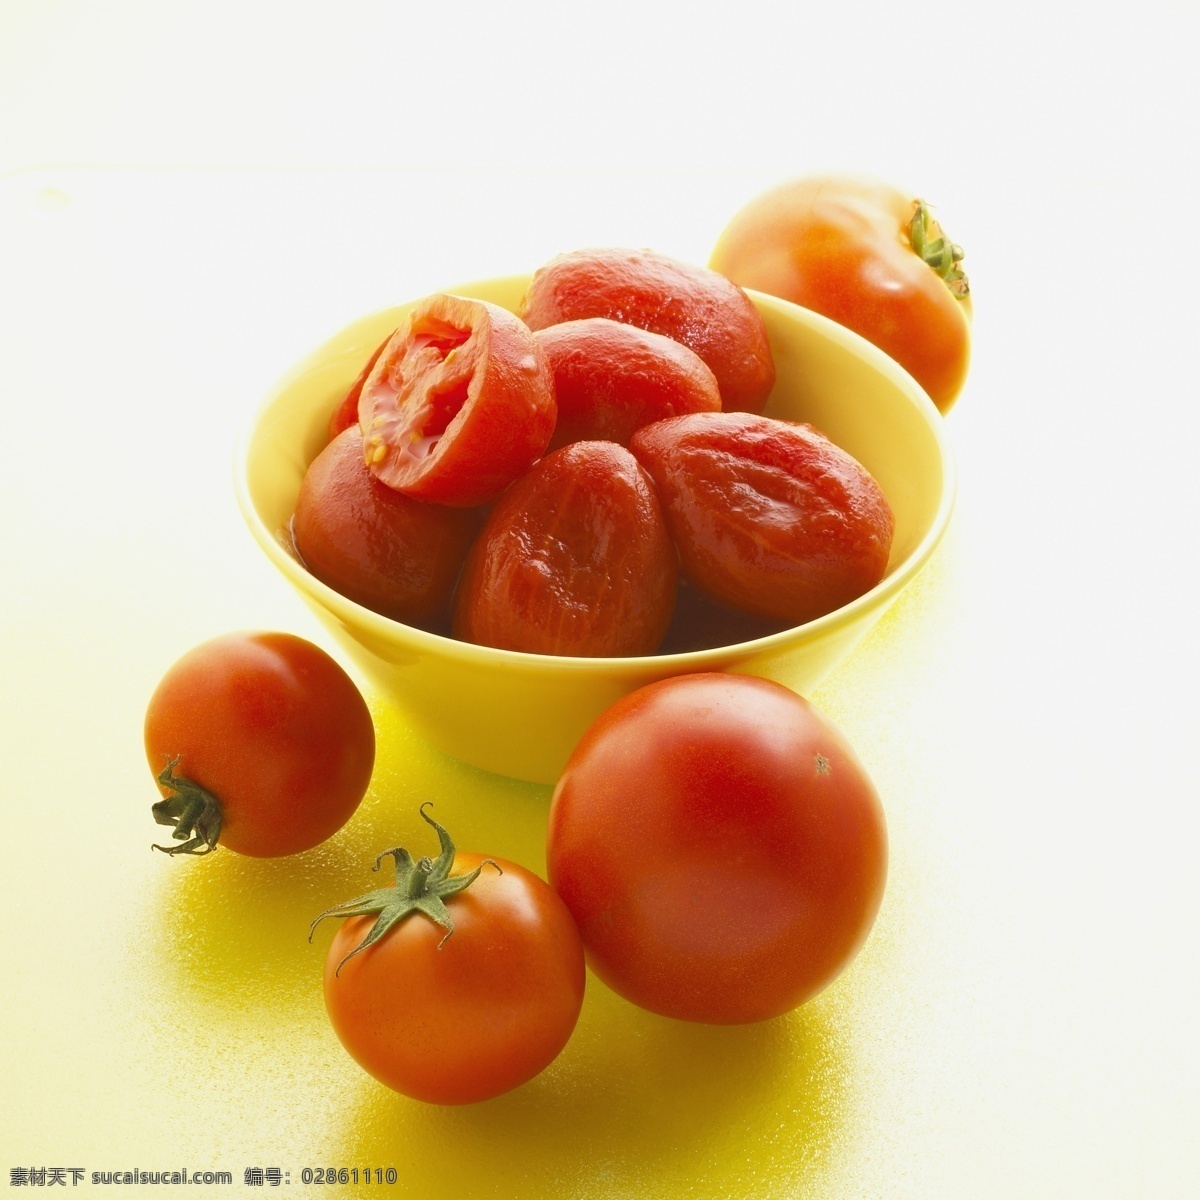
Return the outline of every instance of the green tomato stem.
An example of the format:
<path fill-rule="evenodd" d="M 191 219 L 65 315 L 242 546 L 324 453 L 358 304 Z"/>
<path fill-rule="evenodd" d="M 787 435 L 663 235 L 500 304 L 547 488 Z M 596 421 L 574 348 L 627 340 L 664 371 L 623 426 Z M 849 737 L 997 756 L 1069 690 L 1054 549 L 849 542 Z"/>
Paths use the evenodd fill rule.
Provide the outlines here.
<path fill-rule="evenodd" d="M 969 282 L 966 275 L 958 265 L 965 256 L 962 248 L 945 237 L 937 221 L 933 218 L 928 203 L 918 198 L 915 202 L 915 209 L 908 228 L 909 241 L 917 255 L 945 282 L 951 293 L 961 300 L 969 294 Z"/>
<path fill-rule="evenodd" d="M 152 848 L 173 856 L 179 854 L 201 855 L 211 853 L 218 843 L 222 822 L 221 808 L 215 796 L 193 781 L 173 773 L 180 759 L 176 757 L 168 760 L 166 767 L 156 778 L 161 786 L 174 790 L 174 794 L 160 800 L 152 806 L 152 814 L 157 824 L 174 826 L 172 837 L 182 844 L 169 846 L 152 844 Z"/>
<path fill-rule="evenodd" d="M 469 887 L 478 877 L 484 865 L 490 865 L 502 874 L 501 868 L 490 859 L 465 875 L 449 876 L 455 855 L 455 847 L 447 831 L 425 813 L 427 802 L 421 806 L 420 815 L 437 831 L 441 850 L 436 860 L 425 857 L 414 861 L 408 849 L 397 847 L 383 852 L 376 859 L 373 870 L 378 871 L 384 858 L 391 855 L 395 868 L 395 881 L 392 885 L 372 891 L 326 910 L 311 923 L 309 935 L 310 943 L 318 923 L 327 917 L 344 918 L 360 915 L 377 915 L 376 920 L 364 939 L 340 961 L 334 973 L 336 977 L 347 961 L 379 940 L 396 924 L 413 913 L 419 912 L 446 931 L 439 944 L 439 949 L 454 932 L 453 921 L 443 900 Z"/>

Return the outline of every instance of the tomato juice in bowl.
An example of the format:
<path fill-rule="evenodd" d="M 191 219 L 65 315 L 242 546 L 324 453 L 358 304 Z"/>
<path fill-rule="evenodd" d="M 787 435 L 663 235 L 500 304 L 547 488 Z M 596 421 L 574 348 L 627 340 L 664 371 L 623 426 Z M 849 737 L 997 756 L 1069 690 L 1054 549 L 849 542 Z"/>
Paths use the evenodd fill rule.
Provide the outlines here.
<path fill-rule="evenodd" d="M 896 363 L 860 337 L 815 313 L 763 294 L 748 292 L 766 324 L 777 378 L 764 412 L 769 416 L 810 423 L 859 461 L 877 479 L 892 509 L 896 523 L 886 575 L 874 588 L 825 616 L 754 640 L 708 649 L 625 658 L 560 657 L 505 650 L 463 642 L 392 620 L 349 600 L 311 574 L 295 554 L 288 530 L 305 470 L 327 441 L 331 414 L 368 358 L 412 305 L 382 310 L 352 323 L 299 363 L 270 393 L 243 434 L 235 463 L 235 485 L 242 513 L 260 546 L 375 687 L 397 701 L 417 731 L 435 746 L 475 766 L 522 779 L 553 783 L 582 733 L 601 712 L 629 691 L 670 675 L 723 669 L 767 677 L 807 694 L 852 650 L 929 557 L 947 526 L 954 499 L 954 466 L 940 416 L 926 394 Z M 452 293 L 519 311 L 530 279 L 528 275 L 483 281 L 454 289 Z"/>

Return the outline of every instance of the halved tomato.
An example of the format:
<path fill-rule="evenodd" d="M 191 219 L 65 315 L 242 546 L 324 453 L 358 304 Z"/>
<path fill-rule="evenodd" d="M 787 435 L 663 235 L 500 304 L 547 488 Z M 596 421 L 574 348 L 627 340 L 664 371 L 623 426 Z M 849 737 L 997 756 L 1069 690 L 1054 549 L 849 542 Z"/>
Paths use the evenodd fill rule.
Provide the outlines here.
<path fill-rule="evenodd" d="M 476 506 L 493 500 L 544 453 L 554 427 L 556 414 L 552 376 L 543 351 L 521 319 L 491 303 L 438 294 L 414 305 L 389 340 L 362 389 L 358 410 L 367 467 L 381 482 L 413 498 L 455 506 Z"/>

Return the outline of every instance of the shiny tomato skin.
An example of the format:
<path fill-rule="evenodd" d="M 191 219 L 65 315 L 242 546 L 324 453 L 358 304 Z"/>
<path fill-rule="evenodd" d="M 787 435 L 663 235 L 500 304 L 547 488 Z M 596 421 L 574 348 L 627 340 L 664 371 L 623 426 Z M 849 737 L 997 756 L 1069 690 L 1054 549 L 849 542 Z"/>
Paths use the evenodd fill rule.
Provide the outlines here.
<path fill-rule="evenodd" d="M 360 431 L 354 424 L 326 446 L 309 467 L 303 479 L 292 524 L 293 541 L 300 557 L 311 573 L 349 599 L 397 621 L 436 629 L 448 620 L 451 597 L 466 554 L 482 519 L 475 510 L 436 505 L 413 499 L 381 483 L 366 469 Z"/>
<path fill-rule="evenodd" d="M 454 635 L 465 640 L 504 649 L 559 656 L 614 657 L 653 654 L 671 621 L 677 577 L 676 557 L 661 508 L 649 478 L 628 450 L 611 442 L 575 442 L 548 455 L 516 482 L 495 505 L 469 554 L 455 601 Z"/>
<path fill-rule="evenodd" d="M 455 928 L 452 935 L 419 913 L 406 917 L 369 948 L 337 966 L 363 940 L 375 916 L 354 916 L 341 924 L 327 953 L 324 981 L 326 1007 L 335 1032 L 351 1056 L 381 1083 L 414 1099 L 450 1106 L 489 1099 L 531 1080 L 559 1054 L 575 1028 L 585 987 L 584 955 L 578 932 L 562 901 L 545 882 L 518 864 L 496 859 L 503 875 L 487 865 L 472 885 L 445 902 Z M 466 874 L 485 861 L 481 855 L 458 852 L 451 875 Z"/>
<path fill-rule="evenodd" d="M 558 420 L 548 450 L 583 440 L 605 440 L 628 446 L 632 434 L 642 426 L 667 417 L 690 412 L 721 410 L 721 397 L 715 376 L 699 356 L 676 340 L 605 318 L 588 318 L 559 323 L 534 332 L 553 371 Z"/>
<path fill-rule="evenodd" d="M 601 317 L 632 325 L 676 340 L 691 349 L 709 366 L 717 380 L 723 408 L 753 411 L 762 410 L 775 380 L 774 363 L 762 318 L 744 292 L 720 274 L 648 250 L 611 249 L 580 250 L 555 257 L 535 273 L 525 299 L 522 316 L 533 330 L 581 318 Z"/>
<path fill-rule="evenodd" d="M 341 828 L 356 810 L 370 782 L 376 743 L 370 713 L 357 687 L 341 667 L 319 647 L 294 635 L 272 631 L 225 634 L 194 647 L 168 670 L 152 695 L 145 718 L 144 737 L 148 763 L 156 777 L 169 759 L 179 759 L 174 772 L 214 794 L 221 808 L 220 846 L 254 857 L 276 857 L 311 849 Z"/>
<path fill-rule="evenodd" d="M 332 414 L 328 429 L 328 440 L 331 441 L 345 430 L 358 425 L 358 410 L 362 389 L 372 370 L 391 338 L 391 333 L 372 353 L 342 400 Z"/>
<path fill-rule="evenodd" d="M 874 786 L 843 736 L 807 702 L 781 685 L 751 676 L 694 673 L 650 684 L 626 696 L 601 715 L 577 745 L 553 794 L 548 833 L 548 877 L 577 921 L 591 969 L 615 991 L 637 1005 L 669 1017 L 714 1024 L 750 1023 L 784 1014 L 818 993 L 844 969 L 868 935 L 883 896 L 888 846 L 883 812 Z"/>
<path fill-rule="evenodd" d="M 542 350 L 527 327 L 510 312 L 492 303 L 439 294 L 426 298 L 411 309 L 383 349 L 362 388 L 358 411 L 366 464 L 379 481 L 415 499 L 469 508 L 492 501 L 543 453 L 553 431 L 556 413 L 551 373 Z"/>
<path fill-rule="evenodd" d="M 807 178 L 786 183 L 753 199 L 737 213 L 718 240 L 709 265 L 738 284 L 786 299 L 829 317 L 866 338 L 896 360 L 917 380 L 944 414 L 962 391 L 970 360 L 970 299 L 959 299 L 913 248 L 906 233 L 917 203 L 915 196 L 874 180 L 832 176 Z"/>
<path fill-rule="evenodd" d="M 890 505 L 875 480 L 858 462 L 810 426 L 746 413 L 720 413 L 675 417 L 638 430 L 630 448 L 655 482 L 686 575 L 717 600 L 756 616 L 798 624 L 826 614 L 858 597 L 878 583 L 886 571 L 894 526 Z"/>

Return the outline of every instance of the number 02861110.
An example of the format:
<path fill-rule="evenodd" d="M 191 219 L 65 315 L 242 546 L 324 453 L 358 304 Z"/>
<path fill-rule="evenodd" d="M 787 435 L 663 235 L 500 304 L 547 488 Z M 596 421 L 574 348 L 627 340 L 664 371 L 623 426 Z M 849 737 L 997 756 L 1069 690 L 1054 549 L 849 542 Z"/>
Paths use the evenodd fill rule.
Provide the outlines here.
<path fill-rule="evenodd" d="M 327 1167 L 305 1167 L 301 1173 L 301 1182 L 306 1185 L 341 1184 L 396 1184 L 398 1180 L 397 1170 L 393 1167 Z"/>

